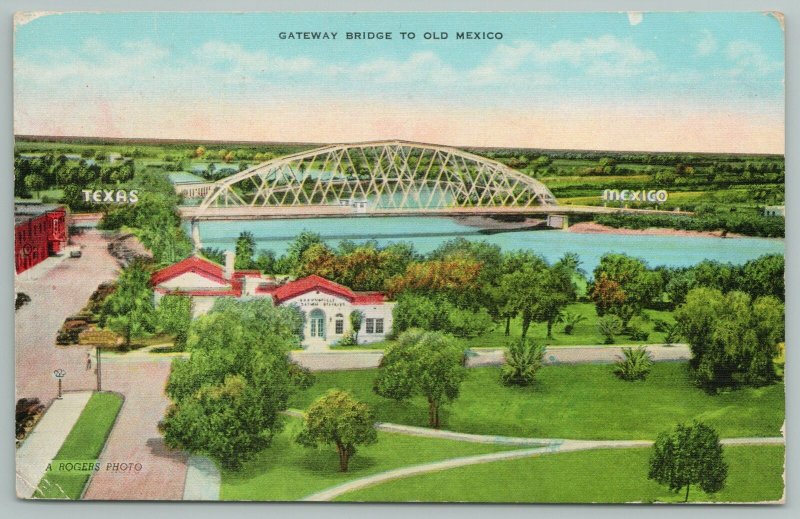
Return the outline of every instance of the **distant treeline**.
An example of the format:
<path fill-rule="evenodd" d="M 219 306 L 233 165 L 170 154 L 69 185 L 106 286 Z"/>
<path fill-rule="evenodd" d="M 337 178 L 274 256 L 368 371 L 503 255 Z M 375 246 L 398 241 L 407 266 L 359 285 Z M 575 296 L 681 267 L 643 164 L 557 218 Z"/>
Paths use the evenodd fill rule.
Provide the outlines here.
<path fill-rule="evenodd" d="M 699 214 L 694 216 L 676 215 L 629 214 L 609 215 L 595 215 L 594 221 L 603 225 L 618 228 L 642 229 L 657 227 L 694 231 L 718 231 L 762 237 L 783 237 L 785 233 L 785 222 L 784 218 L 734 212 L 724 213 L 719 212 L 710 214 Z"/>

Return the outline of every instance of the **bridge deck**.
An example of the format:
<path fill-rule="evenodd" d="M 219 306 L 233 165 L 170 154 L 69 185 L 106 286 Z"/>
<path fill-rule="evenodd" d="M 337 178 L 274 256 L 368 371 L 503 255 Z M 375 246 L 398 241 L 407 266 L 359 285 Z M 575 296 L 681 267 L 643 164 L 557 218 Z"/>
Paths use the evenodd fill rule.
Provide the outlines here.
<path fill-rule="evenodd" d="M 178 209 L 182 218 L 190 220 L 238 220 L 353 217 L 377 216 L 382 217 L 409 216 L 454 216 L 477 215 L 481 216 L 526 215 L 617 214 L 649 214 L 692 215 L 690 212 L 596 206 L 561 205 L 521 207 L 464 207 L 417 209 L 374 209 L 363 212 L 357 212 L 352 207 L 328 205 L 312 205 L 308 206 L 273 206 L 255 207 L 251 206 L 211 207 L 202 212 L 199 207 L 183 206 Z"/>

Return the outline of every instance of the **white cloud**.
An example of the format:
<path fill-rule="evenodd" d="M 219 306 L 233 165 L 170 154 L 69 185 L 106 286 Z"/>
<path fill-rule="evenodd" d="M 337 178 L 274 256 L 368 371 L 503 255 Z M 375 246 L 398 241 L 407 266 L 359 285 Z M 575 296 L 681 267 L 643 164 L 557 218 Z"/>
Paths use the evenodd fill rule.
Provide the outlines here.
<path fill-rule="evenodd" d="M 782 69 L 782 62 L 770 59 L 759 45 L 750 41 L 744 40 L 737 40 L 729 43 L 726 49 L 726 56 L 735 64 L 734 68 L 730 70 L 731 75 L 739 75 L 748 73 L 767 74 L 778 71 Z"/>
<path fill-rule="evenodd" d="M 614 76 L 637 75 L 647 68 L 657 66 L 657 56 L 651 51 L 641 49 L 629 40 L 622 40 L 612 35 L 604 35 L 597 38 L 587 38 L 579 41 L 569 40 L 560 40 L 548 46 L 544 46 L 528 41 L 499 45 L 482 65 L 475 70 L 475 74 L 482 74 L 506 72 L 520 67 L 524 64 L 533 64 L 541 66 L 564 64 L 569 64 L 575 67 L 582 67 L 586 73 L 595 76 Z"/>
<path fill-rule="evenodd" d="M 121 77 L 163 61 L 169 54 L 167 49 L 148 40 L 123 42 L 121 50 L 112 49 L 96 39 L 86 39 L 79 52 L 55 51 L 47 51 L 37 58 L 17 58 L 15 65 L 15 75 L 18 79 L 58 84 L 64 81 L 76 80 L 83 81 L 97 79 Z"/>
<path fill-rule="evenodd" d="M 707 29 L 703 31 L 703 35 L 701 39 L 697 42 L 696 47 L 696 54 L 699 56 L 708 56 L 714 53 L 718 49 L 718 44 L 712 33 Z"/>
<path fill-rule="evenodd" d="M 295 74 L 302 73 L 310 70 L 316 65 L 312 59 L 301 56 L 293 59 L 289 59 L 259 51 L 250 52 L 245 50 L 241 45 L 228 43 L 220 41 L 208 41 L 193 52 L 199 60 L 210 60 L 216 63 L 223 63 L 228 65 L 233 73 L 247 75 L 255 73 L 272 73 Z"/>
<path fill-rule="evenodd" d="M 627 11 L 627 15 L 630 25 L 635 26 L 641 23 L 643 19 L 644 14 L 639 11 Z"/>
<path fill-rule="evenodd" d="M 451 67 L 443 62 L 436 53 L 429 51 L 412 53 L 406 60 L 393 60 L 381 58 L 365 62 L 355 66 L 353 75 L 363 80 L 370 80 L 382 83 L 404 83 L 425 81 L 439 85 L 455 83 L 458 78 L 458 73 Z M 329 67 L 328 70 L 346 70 L 346 67 Z"/>

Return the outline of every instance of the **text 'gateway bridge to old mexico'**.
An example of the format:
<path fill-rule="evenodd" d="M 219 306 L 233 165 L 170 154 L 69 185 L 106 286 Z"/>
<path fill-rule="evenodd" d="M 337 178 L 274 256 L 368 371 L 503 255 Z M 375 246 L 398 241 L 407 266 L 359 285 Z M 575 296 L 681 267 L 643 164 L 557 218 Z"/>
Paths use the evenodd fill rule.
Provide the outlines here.
<path fill-rule="evenodd" d="M 559 206 L 551 191 L 541 182 L 499 162 L 451 147 L 394 140 L 331 145 L 270 160 L 213 183 L 180 184 L 175 187 L 188 203 L 180 208 L 182 217 L 193 221 L 357 216 L 466 215 L 540 214 L 549 216 L 576 213 L 616 212 L 622 209 L 597 206 Z"/>

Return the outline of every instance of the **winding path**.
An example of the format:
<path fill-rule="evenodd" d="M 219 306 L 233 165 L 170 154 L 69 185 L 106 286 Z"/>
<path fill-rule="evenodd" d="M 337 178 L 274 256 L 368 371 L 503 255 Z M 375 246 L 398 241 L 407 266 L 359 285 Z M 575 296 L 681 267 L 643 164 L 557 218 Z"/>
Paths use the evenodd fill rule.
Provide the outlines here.
<path fill-rule="evenodd" d="M 601 449 L 617 449 L 640 448 L 652 446 L 653 441 L 647 440 L 543 440 L 551 443 L 536 448 L 516 450 L 450 459 L 436 462 L 405 467 L 387 471 L 344 483 L 305 497 L 302 501 L 330 501 L 344 494 L 378 484 L 397 479 L 471 465 L 518 459 L 556 453 Z M 721 440 L 722 445 L 780 445 L 785 443 L 784 437 L 759 438 L 734 438 Z M 446 433 L 438 437 L 453 439 L 452 434 L 460 434 L 447 431 L 431 431 Z M 487 440 L 496 437 L 486 436 Z M 432 433 L 432 437 L 438 436 Z"/>
<path fill-rule="evenodd" d="M 650 440 L 586 440 L 514 437 L 491 435 L 483 435 L 389 423 L 378 422 L 374 425 L 377 430 L 391 433 L 476 443 L 528 446 L 532 448 L 454 458 L 395 469 L 353 480 L 310 495 L 301 500 L 306 501 L 330 501 L 344 494 L 389 481 L 417 475 L 471 465 L 524 458 L 554 453 L 601 449 L 618 449 L 651 447 L 654 442 Z M 732 446 L 755 445 L 785 445 L 785 437 L 741 437 L 720 440 L 722 444 Z M 298 410 L 287 410 L 282 414 L 301 418 L 306 414 Z"/>

